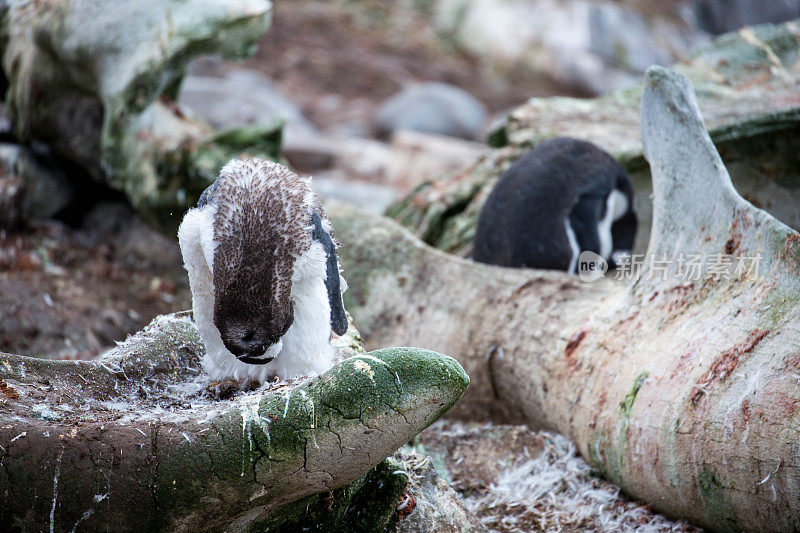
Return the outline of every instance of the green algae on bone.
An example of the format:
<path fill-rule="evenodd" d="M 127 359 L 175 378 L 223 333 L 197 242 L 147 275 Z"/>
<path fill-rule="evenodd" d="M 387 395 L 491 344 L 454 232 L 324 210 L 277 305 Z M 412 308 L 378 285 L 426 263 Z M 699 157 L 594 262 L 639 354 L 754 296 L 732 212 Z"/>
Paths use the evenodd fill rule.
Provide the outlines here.
<path fill-rule="evenodd" d="M 290 472 L 304 468 L 307 461 L 312 461 L 313 449 L 333 442 L 341 447 L 335 455 L 345 457 L 347 448 L 355 445 L 352 439 L 363 440 L 362 434 L 386 426 L 391 419 L 402 425 L 416 427 L 415 434 L 437 419 L 457 401 L 468 385 L 469 379 L 455 360 L 429 351 L 413 348 L 396 348 L 377 351 L 347 359 L 327 373 L 291 390 L 285 395 L 270 395 L 259 400 L 256 407 L 251 404 L 241 405 L 227 416 L 218 433 L 229 435 L 226 447 L 232 455 L 223 459 L 227 467 L 213 469 L 221 476 L 225 471 L 228 477 L 254 476 L 255 481 L 265 487 L 281 472 Z M 294 488 L 277 486 L 259 496 L 255 501 L 280 501 Z M 175 490 L 181 490 L 181 499 L 195 497 L 197 487 L 186 486 L 180 489 L 173 489 L 166 483 L 170 496 L 174 497 Z M 398 437 L 396 442 L 388 446 L 383 452 L 389 454 L 406 440 Z"/>
<path fill-rule="evenodd" d="M 620 403 L 620 418 L 626 421 L 629 419 L 631 410 L 638 394 L 642 387 L 645 381 L 650 375 L 648 371 L 646 371 L 639 374 L 635 380 L 631 389 Z"/>
<path fill-rule="evenodd" d="M 650 374 L 647 370 L 637 376 L 630 391 L 628 392 L 620 403 L 619 414 L 619 432 L 616 453 L 614 457 L 609 457 L 607 462 L 609 470 L 608 475 L 624 488 L 625 482 L 623 478 L 625 454 L 627 449 L 629 423 L 630 419 L 630 415 L 638 394 Z"/>
<path fill-rule="evenodd" d="M 738 520 L 735 513 L 735 509 L 722 486 L 716 473 L 707 465 L 699 473 L 696 478 L 697 487 L 702 498 L 706 506 L 706 512 L 711 522 L 715 524 L 722 531 L 740 531 L 741 529 L 738 524 Z"/>

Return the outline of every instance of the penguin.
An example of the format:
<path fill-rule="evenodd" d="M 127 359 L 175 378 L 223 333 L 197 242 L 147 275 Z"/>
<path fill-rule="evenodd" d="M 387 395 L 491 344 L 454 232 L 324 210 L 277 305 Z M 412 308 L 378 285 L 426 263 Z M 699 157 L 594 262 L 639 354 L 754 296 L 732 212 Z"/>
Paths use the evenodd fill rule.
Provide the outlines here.
<path fill-rule="evenodd" d="M 637 226 L 637 219 L 633 204 L 634 189 L 627 173 L 612 156 L 592 143 L 570 138 L 554 138 L 541 143 L 514 163 L 499 179 L 480 212 L 472 257 L 477 262 L 506 266 L 558 270 L 576 273 L 580 254 L 586 250 L 600 255 L 612 269 L 632 252 Z"/>
<path fill-rule="evenodd" d="M 178 230 L 179 243 L 191 288 L 194 319 L 206 349 L 201 365 L 212 380 L 265 381 L 276 376 L 285 379 L 323 373 L 333 365 L 334 351 L 330 343 L 331 331 L 341 337 L 349 326 L 341 296 L 347 287 L 338 260 L 332 226 L 311 186 L 311 178 L 301 178 L 287 168 L 274 162 L 254 158 L 246 160 L 232 160 L 222 169 L 220 175 L 202 194 L 196 206 L 187 211 Z"/>

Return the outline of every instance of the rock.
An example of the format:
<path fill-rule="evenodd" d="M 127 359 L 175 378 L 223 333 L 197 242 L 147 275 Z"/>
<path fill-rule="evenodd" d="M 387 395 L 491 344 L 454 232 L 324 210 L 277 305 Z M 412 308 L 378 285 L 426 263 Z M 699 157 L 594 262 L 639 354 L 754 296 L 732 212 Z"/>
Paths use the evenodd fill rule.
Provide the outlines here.
<path fill-rule="evenodd" d="M 87 213 L 82 223 L 83 232 L 80 236 L 83 242 L 91 247 L 103 243 L 113 246 L 116 254 L 121 258 L 121 263 L 126 266 L 153 270 L 158 269 L 168 270 L 183 264 L 178 245 L 174 238 L 169 238 L 159 233 L 153 232 L 125 202 L 100 202 Z"/>
<path fill-rule="evenodd" d="M 393 157 L 391 148 L 382 142 L 355 137 L 339 138 L 333 140 L 335 148 L 336 166 L 350 176 L 376 183 L 386 183 L 387 173 Z"/>
<path fill-rule="evenodd" d="M 293 168 L 300 172 L 312 172 L 317 170 L 330 168 L 336 160 L 337 155 L 336 144 L 324 137 L 316 134 L 302 134 L 295 135 L 291 143 L 283 143 L 282 150 L 282 154 Z"/>
<path fill-rule="evenodd" d="M 635 73 L 643 72 L 650 66 L 655 64 L 668 65 L 676 59 L 675 52 L 659 44 L 653 37 L 653 24 L 636 11 L 620 8 L 619 4 L 599 3 L 590 9 L 588 14 L 589 36 L 589 50 L 603 59 L 605 63 Z M 683 50 L 688 51 L 688 43 L 682 42 Z"/>
<path fill-rule="evenodd" d="M 283 154 L 292 165 L 299 170 L 308 172 L 320 169 L 327 169 L 332 167 L 354 178 L 369 181 L 375 183 L 382 183 L 386 181 L 386 177 L 393 155 L 391 150 L 386 143 L 356 136 L 348 136 L 336 135 L 330 136 L 310 135 L 296 138 L 294 143 L 284 144 Z"/>
<path fill-rule="evenodd" d="M 397 191 L 391 187 L 362 181 L 354 180 L 349 176 L 340 171 L 331 171 L 316 174 L 312 183 L 313 190 L 325 200 L 335 200 L 359 207 L 367 211 L 378 214 L 383 212 L 389 205 L 397 199 Z"/>
<path fill-rule="evenodd" d="M 9 175 L 4 173 L 0 175 L 0 228 L 5 229 L 13 230 L 21 226 L 25 220 L 23 202 L 25 191 L 25 184 L 23 180 L 15 175 Z"/>
<path fill-rule="evenodd" d="M 50 361 L 0 353 L 0 417 L 9 422 L 0 429 L 4 468 L 0 472 L 0 490 L 5 496 L 0 512 L 0 527 L 66 530 L 78 524 L 91 531 L 112 523 L 117 530 L 244 530 L 284 528 L 295 531 L 313 525 L 331 532 L 352 522 L 367 524 L 369 532 L 383 526 L 390 517 L 408 476 L 383 459 L 447 411 L 462 395 L 470 380 L 454 359 L 424 350 L 401 348 L 364 353 L 354 329 L 334 343 L 341 362 L 325 374 L 314 378 L 264 384 L 256 390 L 243 390 L 222 401 L 205 392 L 209 382 L 199 371 L 203 345 L 193 323 L 184 315 L 159 317 L 149 326 L 95 361 Z M 359 501 L 371 502 L 367 516 L 348 516 L 348 509 Z"/>
<path fill-rule="evenodd" d="M 422 182 L 462 170 L 474 162 L 483 153 L 484 145 L 452 137 L 420 133 L 409 130 L 402 130 L 392 134 L 389 144 L 374 140 L 355 137 L 324 136 L 311 136 L 284 148 L 283 154 L 292 165 L 300 171 L 312 173 L 319 179 L 351 179 L 378 186 L 382 189 L 389 190 L 386 186 L 402 192 L 407 192 Z M 335 196 L 346 201 L 344 190 Z M 384 198 L 390 197 L 380 194 Z"/>
<path fill-rule="evenodd" d="M 384 103 L 377 111 L 375 119 L 375 127 L 380 136 L 388 136 L 395 131 L 406 130 L 470 139 L 476 139 L 481 136 L 487 117 L 486 109 L 479 101 L 461 89 L 447 84 L 433 82 L 410 85 Z"/>
<path fill-rule="evenodd" d="M 30 149 L 18 144 L 0 143 L 0 173 L 6 177 L 6 192 L 10 194 L 14 189 L 17 200 L 7 199 L 12 205 L 16 205 L 15 214 L 7 213 L 9 220 L 16 218 L 18 223 L 25 220 L 49 218 L 63 210 L 72 200 L 75 192 L 72 183 L 44 148 L 39 155 Z M 18 183 L 14 187 L 11 183 Z"/>
<path fill-rule="evenodd" d="M 230 58 L 247 57 L 268 26 L 272 3 L 266 0 L 233 0 L 222 4 L 200 0 L 144 0 L 137 2 L 115 1 L 99 3 L 64 0 L 53 2 L 9 2 L 2 18 L 3 51 L 2 64 L 9 86 L 6 98 L 16 137 L 22 142 L 45 142 L 59 158 L 65 158 L 103 184 L 124 193 L 148 221 L 170 231 L 177 227 L 180 215 L 192 204 L 225 162 L 235 154 L 246 152 L 273 158 L 279 155 L 280 132 L 274 127 L 249 127 L 241 134 L 220 136 L 205 123 L 186 117 L 170 99 L 190 59 L 201 54 L 217 53 Z"/>
<path fill-rule="evenodd" d="M 186 107 L 217 130 L 235 129 L 253 125 L 269 126 L 279 121 L 284 121 L 284 144 L 290 147 L 296 137 L 312 136 L 317 134 L 316 128 L 304 117 L 298 105 L 275 88 L 271 80 L 259 72 L 251 69 L 241 68 L 229 68 L 219 76 L 189 75 L 183 79 L 178 95 L 178 103 Z"/>
<path fill-rule="evenodd" d="M 387 181 L 401 191 L 407 192 L 421 183 L 443 176 L 452 175 L 472 165 L 483 153 L 485 145 L 459 139 L 404 130 L 392 134 L 390 148 L 392 155 L 388 169 Z"/>
<path fill-rule="evenodd" d="M 797 179 L 800 138 L 795 133 L 800 125 L 800 101 L 797 97 L 797 85 L 800 81 L 798 54 L 800 50 L 800 27 L 793 22 L 780 26 L 764 25 L 723 36 L 693 54 L 690 60 L 675 65 L 675 70 L 688 76 L 697 88 L 697 97 L 706 125 L 730 172 L 737 189 L 754 204 L 767 210 L 793 228 L 800 228 L 800 183 Z M 511 113 L 505 126 L 490 135 L 499 149 L 486 152 L 482 160 L 466 171 L 421 186 L 412 194 L 389 208 L 388 214 L 416 232 L 425 241 L 444 250 L 464 255 L 469 254 L 479 212 L 496 179 L 518 157 L 533 145 L 555 136 L 572 136 L 595 143 L 616 157 L 631 175 L 636 191 L 635 204 L 640 223 L 634 252 L 644 252 L 648 243 L 652 214 L 650 170 L 642 154 L 639 113 L 642 85 L 592 99 L 557 98 L 534 98 Z"/>
<path fill-rule="evenodd" d="M 766 2 L 762 0 L 695 0 L 694 5 L 694 10 L 699 26 L 704 30 L 714 34 L 720 34 L 732 31 L 750 25 L 766 23 L 779 23 L 800 17 L 800 0 L 772 0 Z"/>
<path fill-rule="evenodd" d="M 404 451 L 400 456 L 407 471 L 411 473 L 408 486 L 400 501 L 394 516 L 387 528 L 387 532 L 406 533 L 441 533 L 482 532 L 489 531 L 473 513 L 466 509 L 458 494 L 441 478 L 429 459 L 410 451 Z"/>
<path fill-rule="evenodd" d="M 224 73 L 226 66 L 225 59 L 219 55 L 213 54 L 215 55 L 201 55 L 190 61 L 186 67 L 186 77 L 197 76 L 220 76 Z"/>
<path fill-rule="evenodd" d="M 681 57 L 691 48 L 707 40 L 705 34 L 690 27 L 680 9 L 670 10 L 663 8 L 653 13 L 638 9 L 635 4 L 606 1 L 570 0 L 566 1 L 543 0 L 440 0 L 435 3 L 435 20 L 442 31 L 460 46 L 483 60 L 506 69 L 524 68 L 584 91 L 599 94 L 635 83 L 639 75 L 651 64 L 669 64 Z"/>
<path fill-rule="evenodd" d="M 7 137 L 12 135 L 12 125 L 7 106 L 2 102 L 0 102 L 0 136 Z M 0 94 L 3 94 L 7 88 L 2 80 L 0 80 Z M 2 16 L 0 16 L 0 24 L 2 24 Z M 0 50 L 2 50 L 2 45 L 0 45 Z"/>

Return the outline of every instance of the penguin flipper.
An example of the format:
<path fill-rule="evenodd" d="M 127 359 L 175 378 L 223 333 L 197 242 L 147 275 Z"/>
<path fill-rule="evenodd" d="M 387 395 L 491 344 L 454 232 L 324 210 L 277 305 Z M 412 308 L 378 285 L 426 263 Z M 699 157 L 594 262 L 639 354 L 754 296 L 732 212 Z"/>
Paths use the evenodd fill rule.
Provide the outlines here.
<path fill-rule="evenodd" d="M 326 275 L 325 284 L 327 291 L 330 308 L 330 318 L 332 331 L 337 335 L 341 336 L 348 330 L 348 322 L 343 303 L 341 292 L 340 277 L 338 265 L 338 258 L 336 252 L 336 247 L 329 234 L 323 230 L 321 217 L 316 213 L 312 214 L 311 222 L 313 226 L 312 233 L 312 237 L 323 245 L 326 253 Z"/>

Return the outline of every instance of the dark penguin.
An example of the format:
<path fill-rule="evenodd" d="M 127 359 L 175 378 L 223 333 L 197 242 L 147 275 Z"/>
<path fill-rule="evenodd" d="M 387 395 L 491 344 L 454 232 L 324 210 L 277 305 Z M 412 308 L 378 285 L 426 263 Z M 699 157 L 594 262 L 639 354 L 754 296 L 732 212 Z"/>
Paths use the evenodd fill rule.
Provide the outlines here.
<path fill-rule="evenodd" d="M 591 143 L 569 138 L 555 138 L 542 143 L 513 164 L 501 177 L 481 210 L 476 233 L 473 256 L 474 261 L 505 266 L 560 270 L 576 273 L 578 256 L 584 251 L 591 251 L 603 257 L 611 267 L 632 250 L 638 221 L 633 208 L 633 188 L 628 174 L 609 154 Z"/>

